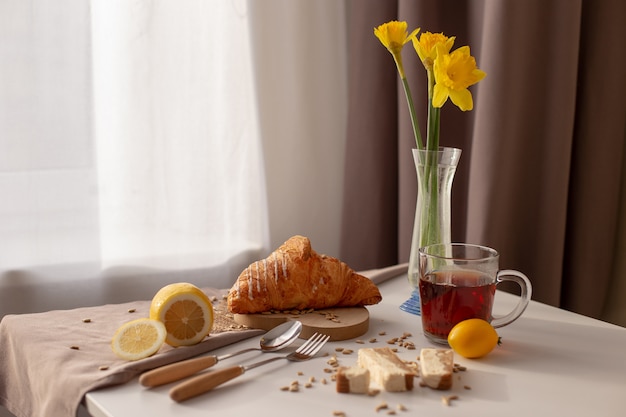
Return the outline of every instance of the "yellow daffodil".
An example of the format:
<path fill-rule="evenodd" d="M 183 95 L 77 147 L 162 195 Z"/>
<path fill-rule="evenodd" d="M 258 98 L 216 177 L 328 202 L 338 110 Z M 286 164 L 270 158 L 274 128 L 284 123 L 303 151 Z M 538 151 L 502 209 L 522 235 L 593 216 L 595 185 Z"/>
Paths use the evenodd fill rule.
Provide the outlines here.
<path fill-rule="evenodd" d="M 473 109 L 473 99 L 468 87 L 478 82 L 486 76 L 484 72 L 478 69 L 474 57 L 470 55 L 470 48 L 466 46 L 459 48 L 451 53 L 445 53 L 443 47 L 439 45 L 438 50 L 438 55 L 434 63 L 434 70 L 435 82 L 432 105 L 438 108 L 442 107 L 449 97 L 453 103 L 463 111 L 468 111 Z"/>
<path fill-rule="evenodd" d="M 412 38 L 412 41 L 414 48 L 423 64 L 427 70 L 431 70 L 435 59 L 437 55 L 437 45 L 443 45 L 445 53 L 449 53 L 455 41 L 455 37 L 450 37 L 446 36 L 442 33 L 437 33 L 425 32 L 420 35 L 419 40 L 417 36 Z"/>
<path fill-rule="evenodd" d="M 393 56 L 395 61 L 401 78 L 405 78 L 402 62 L 401 52 L 404 45 L 416 36 L 420 29 L 415 29 L 409 36 L 407 28 L 407 23 L 404 21 L 391 21 L 381 25 L 374 29 L 374 34 Z"/>
<path fill-rule="evenodd" d="M 410 112 L 412 125 L 417 146 L 419 149 L 423 148 L 421 135 L 417 119 L 410 89 L 404 71 L 401 52 L 405 44 L 415 38 L 420 29 L 413 30 L 410 35 L 408 34 L 407 23 L 403 21 L 391 21 L 374 28 L 374 34 L 393 56 L 399 74 L 402 82 Z"/>

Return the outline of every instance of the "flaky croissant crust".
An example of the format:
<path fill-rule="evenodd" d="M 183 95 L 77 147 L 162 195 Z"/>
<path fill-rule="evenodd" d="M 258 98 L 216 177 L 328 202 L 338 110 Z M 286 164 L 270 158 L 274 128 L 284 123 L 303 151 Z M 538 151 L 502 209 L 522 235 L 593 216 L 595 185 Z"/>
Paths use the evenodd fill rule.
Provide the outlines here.
<path fill-rule="evenodd" d="M 311 247 L 310 240 L 302 236 L 293 236 L 266 258 L 251 264 L 242 272 L 228 294 L 228 308 L 230 312 L 242 314 L 266 312 L 271 310 L 318 309 L 333 307 L 345 307 L 371 305 L 381 301 L 382 297 L 377 287 L 370 279 L 358 274 L 344 263 L 333 257 L 317 254 Z"/>

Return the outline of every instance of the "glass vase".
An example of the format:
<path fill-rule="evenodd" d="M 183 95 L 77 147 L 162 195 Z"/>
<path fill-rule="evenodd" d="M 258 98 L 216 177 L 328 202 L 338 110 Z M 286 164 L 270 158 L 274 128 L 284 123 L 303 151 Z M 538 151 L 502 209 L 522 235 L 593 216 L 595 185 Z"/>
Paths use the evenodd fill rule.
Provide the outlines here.
<path fill-rule="evenodd" d="M 419 248 L 437 243 L 451 243 L 451 199 L 452 185 L 457 166 L 461 155 L 461 150 L 457 148 L 441 147 L 436 151 L 412 149 L 416 169 L 418 188 L 416 208 L 408 268 L 408 280 L 412 291 L 411 296 L 406 302 L 401 305 L 402 310 L 419 315 L 420 311 L 419 292 L 419 257 L 418 252 Z"/>

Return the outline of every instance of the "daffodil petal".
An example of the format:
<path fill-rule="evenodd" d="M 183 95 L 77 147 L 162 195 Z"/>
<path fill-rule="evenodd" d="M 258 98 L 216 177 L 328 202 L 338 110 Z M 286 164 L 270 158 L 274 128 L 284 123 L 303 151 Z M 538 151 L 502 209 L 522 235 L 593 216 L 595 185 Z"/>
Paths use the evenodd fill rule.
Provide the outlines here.
<path fill-rule="evenodd" d="M 473 108 L 473 100 L 472 95 L 468 89 L 454 90 L 450 89 L 449 94 L 451 101 L 463 111 L 471 111 Z"/>
<path fill-rule="evenodd" d="M 445 103 L 448 98 L 449 94 L 449 89 L 441 84 L 435 84 L 433 90 L 432 105 L 437 108 L 441 108 Z"/>

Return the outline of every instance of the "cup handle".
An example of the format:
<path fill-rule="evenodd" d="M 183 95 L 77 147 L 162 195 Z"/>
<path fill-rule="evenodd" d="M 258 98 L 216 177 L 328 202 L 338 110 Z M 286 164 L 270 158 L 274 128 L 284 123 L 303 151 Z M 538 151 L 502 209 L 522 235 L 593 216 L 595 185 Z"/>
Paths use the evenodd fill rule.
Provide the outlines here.
<path fill-rule="evenodd" d="M 520 299 L 513 311 L 506 315 L 501 317 L 493 317 L 491 323 L 494 328 L 502 327 L 511 323 L 521 316 L 530 301 L 532 294 L 532 285 L 526 275 L 518 271 L 512 270 L 502 270 L 498 272 L 496 279 L 496 285 L 501 282 L 510 281 L 517 283 L 521 289 Z"/>

